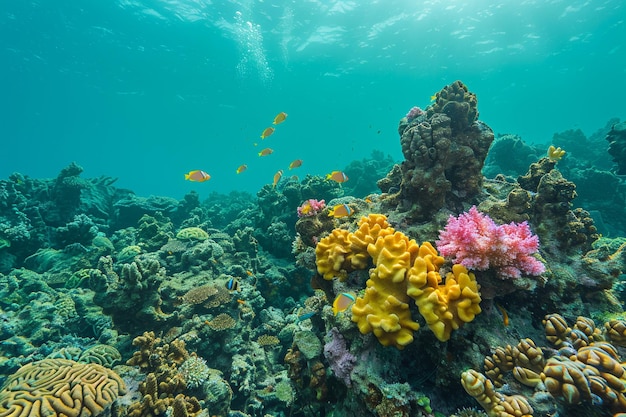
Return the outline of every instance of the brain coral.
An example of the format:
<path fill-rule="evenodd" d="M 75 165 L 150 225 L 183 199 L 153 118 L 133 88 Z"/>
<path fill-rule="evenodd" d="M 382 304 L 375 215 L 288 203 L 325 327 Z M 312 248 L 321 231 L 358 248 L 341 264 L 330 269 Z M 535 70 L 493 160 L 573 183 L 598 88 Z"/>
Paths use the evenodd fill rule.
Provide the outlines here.
<path fill-rule="evenodd" d="M 61 359 L 46 359 L 22 366 L 16 373 L 9 377 L 0 392 L 0 416 L 7 417 L 79 417 L 98 416 L 108 409 L 118 396 L 125 394 L 126 390 L 124 382 L 116 373 L 100 365 L 79 363 L 71 360 Z"/>

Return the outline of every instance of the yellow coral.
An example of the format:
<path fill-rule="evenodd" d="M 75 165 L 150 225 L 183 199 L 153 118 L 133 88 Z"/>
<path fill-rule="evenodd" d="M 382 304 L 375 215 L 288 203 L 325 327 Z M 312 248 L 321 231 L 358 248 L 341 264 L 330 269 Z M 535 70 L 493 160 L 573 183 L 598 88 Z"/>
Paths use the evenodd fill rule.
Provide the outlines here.
<path fill-rule="evenodd" d="M 320 275 L 327 280 L 331 280 L 336 276 L 343 280 L 347 277 L 348 272 L 352 271 L 350 259 L 353 254 L 350 251 L 350 244 L 348 240 L 350 234 L 347 230 L 339 229 L 334 229 L 331 234 L 320 240 L 315 249 L 317 269 Z"/>
<path fill-rule="evenodd" d="M 180 240 L 198 240 L 200 241 L 208 239 L 209 236 L 207 232 L 202 229 L 198 227 L 188 227 L 182 229 L 177 233 L 176 238 Z"/>
<path fill-rule="evenodd" d="M 567 152 L 559 147 L 555 147 L 552 145 L 550 145 L 549 150 L 548 148 L 547 155 L 548 157 L 551 161 L 556 162 L 560 161 L 565 154 Z"/>
<path fill-rule="evenodd" d="M 490 417 L 532 417 L 533 409 L 524 397 L 515 395 L 511 396 L 507 396 L 496 392 L 491 381 L 482 374 L 471 369 L 462 373 L 461 378 L 462 385 L 468 394 L 475 398 L 485 410 Z"/>
<path fill-rule="evenodd" d="M 406 292 L 405 276 L 413 258 L 417 255 L 419 248 L 414 240 L 409 240 L 403 233 L 395 232 L 394 234 L 378 238 L 375 243 L 368 245 L 368 252 L 374 261 L 375 267 L 371 270 L 364 297 L 357 298 L 352 308 L 352 320 L 357 323 L 360 332 L 364 334 L 373 332 L 383 346 L 393 345 L 398 348 L 402 348 L 413 341 L 413 331 L 419 329 L 419 324 L 412 320 L 409 308 L 409 298 Z"/>
<path fill-rule="evenodd" d="M 337 228 L 331 234 L 320 241 L 316 247 L 316 262 L 318 271 L 327 281 L 337 277 L 344 280 L 350 271 L 366 268 L 371 259 L 374 265 L 370 272 L 370 278 L 366 284 L 365 296 L 357 298 L 352 308 L 352 318 L 363 335 L 372 331 L 384 346 L 393 345 L 400 349 L 413 341 L 413 331 L 419 329 L 419 324 L 412 319 L 409 308 L 410 297 L 415 299 L 422 315 L 438 339 L 444 341 L 449 339 L 451 331 L 472 320 L 481 310 L 478 305 L 481 301 L 475 276 L 459 265 L 455 265 L 452 272 L 447 275 L 445 284 L 441 285 L 442 279 L 438 272 L 444 260 L 430 243 L 426 242 L 420 246 L 401 232 L 397 232 L 389 226 L 385 216 L 380 214 L 372 214 L 359 220 L 359 229 L 353 233 Z"/>
<path fill-rule="evenodd" d="M 63 416 L 72 417 L 83 417 L 96 416 L 102 414 L 109 409 L 118 396 L 126 393 L 125 385 L 121 378 L 114 372 L 102 366 L 95 364 L 86 364 L 64 359 L 45 359 L 40 361 L 27 364 L 17 370 L 17 372 L 8 378 L 0 392 L 0 415 L 15 417 Z"/>
<path fill-rule="evenodd" d="M 369 263 L 369 256 L 367 250 L 368 245 L 374 243 L 379 236 L 393 235 L 394 229 L 390 227 L 384 215 L 378 214 L 371 214 L 366 217 L 362 217 L 359 222 L 359 229 L 353 233 L 343 229 L 335 229 L 327 236 L 320 240 L 315 249 L 317 269 L 319 274 L 326 280 L 331 280 L 336 277 L 345 280 L 351 271 L 365 269 Z"/>
<path fill-rule="evenodd" d="M 472 321 L 481 311 L 479 304 L 481 299 L 477 282 L 473 273 L 469 273 L 465 267 L 459 264 L 453 266 L 452 271 L 448 273 L 444 284 L 440 285 L 442 280 L 438 272 L 438 266 L 443 262 L 443 258 L 439 257 L 430 243 L 426 242 L 423 246 L 428 258 L 418 257 L 415 261 L 413 267 L 409 270 L 408 287 L 407 294 L 415 299 L 420 312 L 425 319 L 429 327 L 440 341 L 447 341 L 450 337 L 452 330 L 456 330 L 464 323 Z"/>

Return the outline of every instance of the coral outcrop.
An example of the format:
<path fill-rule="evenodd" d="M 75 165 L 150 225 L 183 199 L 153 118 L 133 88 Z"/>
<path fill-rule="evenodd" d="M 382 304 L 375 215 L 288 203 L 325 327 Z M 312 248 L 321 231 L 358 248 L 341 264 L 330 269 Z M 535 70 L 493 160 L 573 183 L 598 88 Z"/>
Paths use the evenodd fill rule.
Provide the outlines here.
<path fill-rule="evenodd" d="M 405 160 L 400 165 L 400 175 L 399 192 L 390 196 L 387 204 L 395 206 L 408 217 L 417 221 L 425 221 L 442 207 L 456 208 L 462 201 L 468 201 L 480 192 L 483 179 L 481 171 L 489 148 L 494 138 L 492 130 L 485 124 L 477 120 L 478 114 L 476 96 L 459 80 L 438 92 L 436 103 L 429 107 L 426 114 L 415 118 L 408 122 L 407 118 L 402 119 L 399 127 L 400 139 Z M 392 170 L 389 175 L 396 171 Z"/>
<path fill-rule="evenodd" d="M 481 299 L 475 277 L 460 265 L 455 265 L 452 272 L 447 275 L 444 283 L 438 271 L 444 260 L 428 241 L 419 246 L 415 241 L 390 227 L 384 215 L 372 214 L 359 220 L 359 229 L 353 233 L 338 228 L 319 242 L 316 248 L 316 260 L 318 273 L 328 280 L 336 276 L 344 280 L 349 272 L 367 267 L 372 261 L 374 266 L 370 271 L 364 295 L 357 298 L 352 308 L 352 319 L 363 334 L 373 332 L 383 346 L 392 345 L 400 349 L 413 342 L 413 332 L 419 329 L 419 324 L 412 319 L 408 304 L 411 298 L 415 299 L 421 313 L 437 338 L 442 341 L 448 340 L 452 330 L 457 329 L 464 323 L 472 321 L 481 310 L 479 306 Z"/>

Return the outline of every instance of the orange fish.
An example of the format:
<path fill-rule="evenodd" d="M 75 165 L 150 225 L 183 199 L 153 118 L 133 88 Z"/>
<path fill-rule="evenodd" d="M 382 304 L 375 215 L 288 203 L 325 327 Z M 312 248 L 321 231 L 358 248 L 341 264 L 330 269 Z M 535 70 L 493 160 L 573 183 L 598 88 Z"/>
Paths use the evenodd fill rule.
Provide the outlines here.
<path fill-rule="evenodd" d="M 340 218 L 349 216 L 353 213 L 351 208 L 346 204 L 338 204 L 329 210 L 328 217 Z"/>
<path fill-rule="evenodd" d="M 258 155 L 261 156 L 265 156 L 269 155 L 273 153 L 273 150 L 270 148 L 265 148 L 259 152 Z"/>
<path fill-rule="evenodd" d="M 280 123 L 284 122 L 288 115 L 284 112 L 280 112 L 274 119 L 273 124 L 276 125 L 280 124 Z"/>
<path fill-rule="evenodd" d="M 326 175 L 326 179 L 335 181 L 339 183 L 342 183 L 348 181 L 348 177 L 344 172 L 340 171 L 334 171 L 329 174 Z"/>
<path fill-rule="evenodd" d="M 203 182 L 209 180 L 210 180 L 211 176 L 205 172 L 201 170 L 193 170 L 186 174 L 185 175 L 185 180 L 188 180 L 194 182 Z"/>
<path fill-rule="evenodd" d="M 239 174 L 243 172 L 247 169 L 247 165 L 245 164 L 240 165 L 237 169 L 236 172 L 238 174 Z"/>
<path fill-rule="evenodd" d="M 273 181 L 273 187 L 275 188 L 278 182 L 282 176 L 283 174 L 283 170 L 278 170 L 274 176 Z"/>
<path fill-rule="evenodd" d="M 275 129 L 272 127 L 267 127 L 263 132 L 260 137 L 262 138 L 260 139 L 264 139 L 268 137 L 274 133 Z"/>
<path fill-rule="evenodd" d="M 503 323 L 505 327 L 508 326 L 509 326 L 509 317 L 507 312 L 504 308 L 504 307 L 497 303 L 496 302 L 496 306 L 500 311 L 503 317 Z"/>
<path fill-rule="evenodd" d="M 334 315 L 336 315 L 340 312 L 346 311 L 355 301 L 355 295 L 351 293 L 339 293 L 333 303 L 332 310 Z"/>
<path fill-rule="evenodd" d="M 289 168 L 290 170 L 294 168 L 297 168 L 301 166 L 303 161 L 300 159 L 296 159 L 290 163 Z"/>

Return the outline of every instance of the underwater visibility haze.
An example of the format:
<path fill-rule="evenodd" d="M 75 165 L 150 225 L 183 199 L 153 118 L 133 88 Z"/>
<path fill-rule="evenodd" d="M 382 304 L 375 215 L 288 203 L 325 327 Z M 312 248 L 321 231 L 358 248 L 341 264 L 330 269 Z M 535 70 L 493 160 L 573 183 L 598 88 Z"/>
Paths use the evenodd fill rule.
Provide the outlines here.
<path fill-rule="evenodd" d="M 260 1 L 173 0 L 61 1 L 4 1 L 0 8 L 0 137 L 0 417 L 626 417 L 626 89 L 625 12 L 622 0 L 482 1 L 334 0 Z"/>
<path fill-rule="evenodd" d="M 624 71 L 626 60 L 623 4 L 619 0 L 567 2 L 555 1 L 346 1 L 120 1 L 85 3 L 63 0 L 52 3 L 44 1 L 8 2 L 2 5 L 0 39 L 2 98 L 1 125 L 4 147 L 0 161 L 0 175 L 19 172 L 36 177 L 49 177 L 73 160 L 81 164 L 89 175 L 120 177 L 119 184 L 143 195 L 157 194 L 180 197 L 193 188 L 205 196 L 210 191 L 246 190 L 255 193 L 280 168 L 297 158 L 305 159 L 301 173 L 326 174 L 378 149 L 398 160 L 401 156 L 396 139 L 397 120 L 413 106 L 428 106 L 431 94 L 460 78 L 479 96 L 481 117 L 498 133 L 515 133 L 532 143 L 548 143 L 553 133 L 578 127 L 588 135 L 624 111 Z M 271 160 L 257 159 L 259 135 L 278 112 L 289 113 L 289 121 L 266 143 L 276 150 Z M 213 178 L 201 187 L 181 181 L 183 174 L 195 169 L 206 170 Z M 238 165 L 248 164 L 248 175 L 235 175 Z"/>

